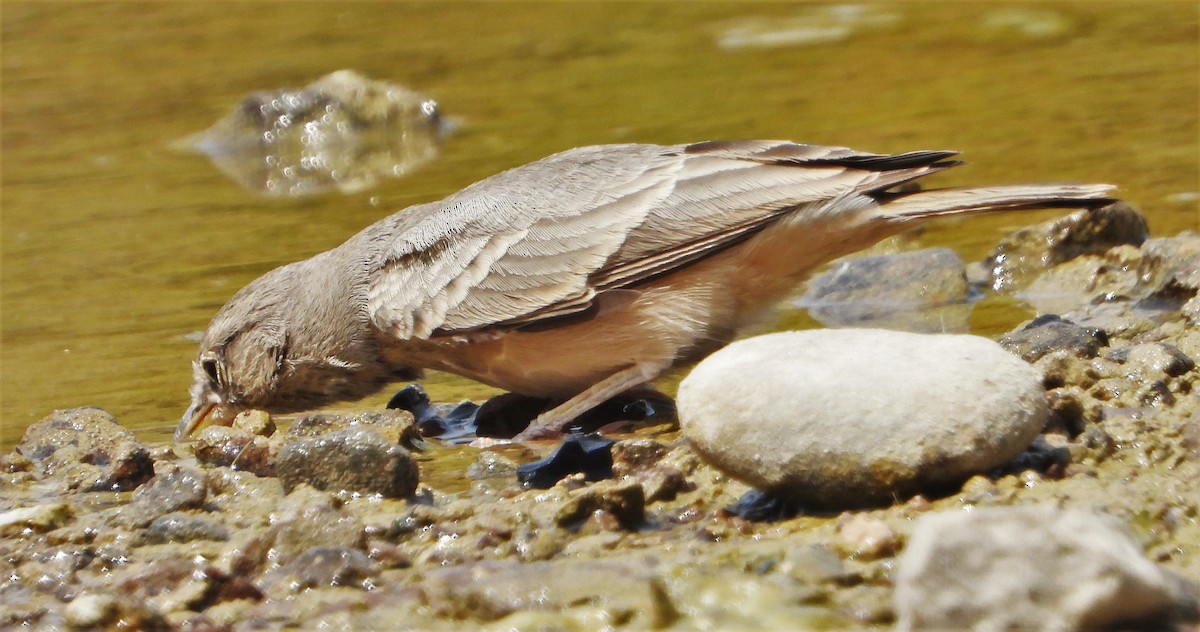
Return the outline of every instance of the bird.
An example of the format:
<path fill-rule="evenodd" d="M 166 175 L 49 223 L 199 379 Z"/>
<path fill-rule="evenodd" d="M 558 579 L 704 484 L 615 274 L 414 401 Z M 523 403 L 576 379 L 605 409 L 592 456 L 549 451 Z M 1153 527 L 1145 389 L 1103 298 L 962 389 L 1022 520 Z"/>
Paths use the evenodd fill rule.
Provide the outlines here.
<path fill-rule="evenodd" d="M 1039 184 L 923 189 L 914 181 L 961 164 L 954 151 L 922 150 L 889 155 L 773 139 L 665 144 L 613 144 L 575 148 L 496 174 L 435 202 L 411 206 L 370 225 L 335 248 L 270 271 L 239 290 L 209 323 L 193 366 L 191 401 L 176 430 L 176 440 L 186 441 L 207 423 L 229 424 L 239 411 L 298 412 L 369 395 L 396 381 L 419 379 L 427 368 L 453 373 L 511 392 L 556 402 L 514 438 L 519 441 L 558 436 L 577 416 L 615 396 L 645 385 L 674 367 L 697 361 L 733 340 L 740 330 L 763 319 L 816 268 L 932 218 L 1007 210 L 1045 208 L 1095 208 L 1113 202 L 1108 184 Z"/>

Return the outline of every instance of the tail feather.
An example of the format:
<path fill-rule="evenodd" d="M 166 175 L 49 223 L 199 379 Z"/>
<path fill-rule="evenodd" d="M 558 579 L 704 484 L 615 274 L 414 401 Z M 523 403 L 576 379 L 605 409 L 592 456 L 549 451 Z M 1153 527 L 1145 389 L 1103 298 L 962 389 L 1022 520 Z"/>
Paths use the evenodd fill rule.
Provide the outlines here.
<path fill-rule="evenodd" d="M 1109 195 L 1116 187 L 1105 184 L 1080 185 L 1070 184 L 1034 184 L 926 190 L 904 193 L 888 193 L 881 196 L 879 211 L 884 217 L 904 221 L 949 215 L 1025 209 L 1056 208 L 1096 208 L 1116 201 Z"/>

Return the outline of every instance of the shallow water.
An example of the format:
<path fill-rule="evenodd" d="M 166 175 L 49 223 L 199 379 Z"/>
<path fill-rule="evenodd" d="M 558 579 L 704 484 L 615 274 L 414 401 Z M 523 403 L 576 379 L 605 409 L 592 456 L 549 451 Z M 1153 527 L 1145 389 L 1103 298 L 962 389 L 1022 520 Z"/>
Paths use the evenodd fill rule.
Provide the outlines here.
<path fill-rule="evenodd" d="M 1069 4 L 905 3 L 866 6 L 696 3 L 247 3 L 2 3 L 0 306 L 0 446 L 11 446 L 27 426 L 55 408 L 100 405 L 147 439 L 166 439 L 186 404 L 195 333 L 240 286 L 278 265 L 331 248 L 363 227 L 407 205 L 439 198 L 485 176 L 572 146 L 611 142 L 681 142 L 715 138 L 783 138 L 876 151 L 948 148 L 960 150 L 972 164 L 939 177 L 946 184 L 1065 180 L 1115 182 L 1161 236 L 1200 227 L 1198 11 L 1192 2 L 1114 2 Z M 172 141 L 206 128 L 249 91 L 301 85 L 340 67 L 409 86 L 433 97 L 463 125 L 431 165 L 367 193 L 292 201 L 265 200 L 245 191 L 199 157 L 171 150 Z M 1056 215 L 1050 211 L 935 224 L 919 238 L 923 245 L 950 245 L 969 260 L 979 258 L 1007 229 Z M 975 311 L 971 326 L 985 334 L 1013 326 L 1028 313 L 1012 301 L 1000 298 Z M 457 378 L 434 376 L 427 385 L 435 400 L 481 397 L 494 391 Z M 791 313 L 784 321 L 809 325 L 803 313 Z M 367 402 L 381 407 L 387 392 Z"/>

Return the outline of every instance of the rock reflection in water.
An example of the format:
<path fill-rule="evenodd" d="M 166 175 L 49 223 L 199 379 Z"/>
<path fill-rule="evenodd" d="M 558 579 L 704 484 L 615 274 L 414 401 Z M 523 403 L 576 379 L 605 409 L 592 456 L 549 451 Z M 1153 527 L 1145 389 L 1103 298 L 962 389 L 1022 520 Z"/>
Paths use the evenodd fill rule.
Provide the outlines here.
<path fill-rule="evenodd" d="M 402 86 L 368 79 L 350 70 L 341 70 L 325 76 L 303 88 L 251 93 L 211 128 L 180 141 L 180 147 L 208 156 L 221 171 L 250 190 L 270 197 L 295 197 L 321 193 L 335 188 L 345 194 L 369 189 L 385 178 L 398 177 L 436 157 L 445 127 L 436 101 Z"/>

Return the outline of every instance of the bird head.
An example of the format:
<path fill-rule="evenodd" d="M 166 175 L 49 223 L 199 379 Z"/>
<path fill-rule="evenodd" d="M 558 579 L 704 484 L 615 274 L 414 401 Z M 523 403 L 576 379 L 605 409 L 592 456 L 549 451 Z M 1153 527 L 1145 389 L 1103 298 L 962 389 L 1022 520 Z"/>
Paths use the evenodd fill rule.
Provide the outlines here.
<path fill-rule="evenodd" d="M 205 333 L 193 366 L 193 383 L 190 389 L 191 403 L 176 429 L 176 441 L 186 440 L 207 422 L 228 425 L 239 412 L 253 408 L 279 414 L 316 408 L 335 401 L 362 396 L 379 389 L 385 381 L 378 376 L 378 359 L 370 334 L 356 313 L 354 301 L 321 281 L 321 270 L 307 261 L 276 269 L 243 288 L 218 312 Z"/>
<path fill-rule="evenodd" d="M 239 291 L 213 318 L 202 339 L 197 357 L 192 363 L 193 383 L 190 389 L 191 405 L 184 414 L 175 434 L 176 440 L 185 440 L 206 422 L 229 425 L 238 412 L 252 408 L 273 409 L 285 384 L 290 354 L 288 314 L 291 308 L 288 296 L 293 276 L 286 266 L 264 275 Z"/>

